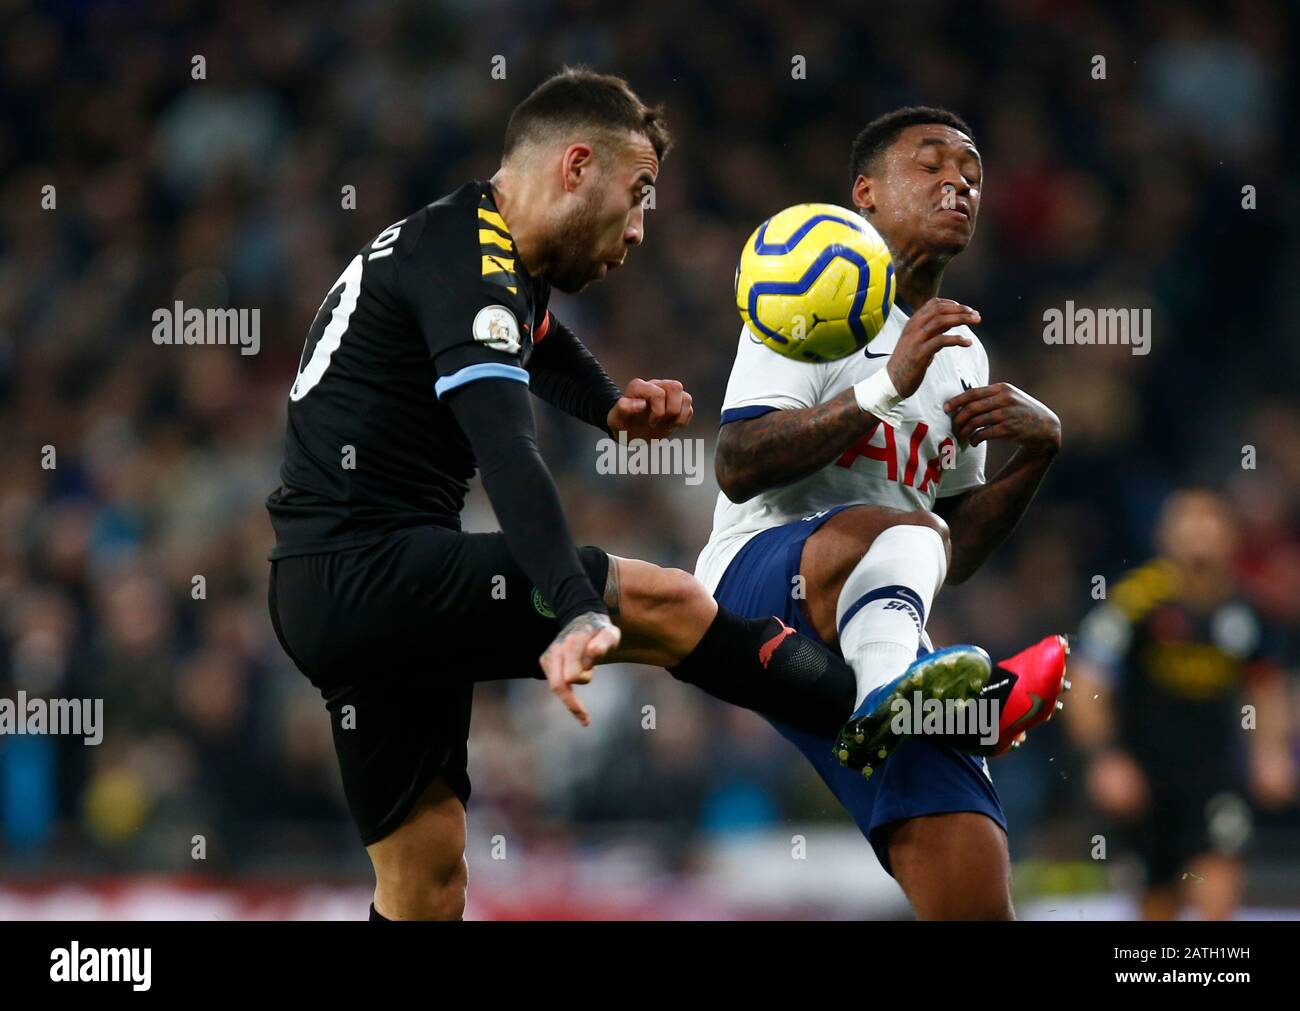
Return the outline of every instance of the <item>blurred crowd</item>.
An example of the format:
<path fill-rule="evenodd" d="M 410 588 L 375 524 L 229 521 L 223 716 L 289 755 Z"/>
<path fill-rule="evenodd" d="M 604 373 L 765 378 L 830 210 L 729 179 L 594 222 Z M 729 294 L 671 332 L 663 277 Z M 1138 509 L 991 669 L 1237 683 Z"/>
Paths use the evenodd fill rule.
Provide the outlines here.
<path fill-rule="evenodd" d="M 981 576 L 940 596 L 929 628 L 936 643 L 974 641 L 1004 655 L 1053 630 L 1072 631 L 1092 604 L 1093 576 L 1115 577 L 1150 557 L 1153 516 L 1171 489 L 1198 482 L 1225 490 L 1241 520 L 1241 585 L 1283 638 L 1289 671 L 1295 671 L 1300 620 L 1300 346 L 1294 335 L 1297 201 L 1285 179 L 1298 107 L 1286 5 L 1258 0 L 1181 5 L 1011 0 L 955 5 L 915 0 L 888 11 L 847 0 L 808 7 L 785 0 L 606 6 L 581 0 L 306 4 L 246 0 L 220 4 L 0 3 L 0 462 L 0 693 L 105 699 L 105 740 L 0 737 L 0 859 L 10 871 L 191 869 L 200 836 L 209 869 L 365 866 L 343 803 L 323 704 L 276 646 L 266 613 L 267 494 L 277 485 L 286 397 L 310 320 L 349 256 L 387 225 L 465 181 L 493 173 L 509 109 L 564 62 L 623 74 L 646 100 L 664 103 L 677 144 L 661 172 L 644 244 L 609 282 L 553 304 L 616 378 L 680 377 L 695 394 L 696 432 L 710 446 L 739 327 L 730 286 L 741 242 L 762 219 L 792 202 L 849 202 L 848 145 L 866 120 L 904 103 L 947 105 L 971 122 L 987 170 L 983 210 L 973 246 L 951 266 L 942 291 L 980 309 L 993 378 L 1021 386 L 1061 415 L 1065 449 L 1027 518 Z M 753 715 L 719 706 L 655 669 L 604 669 L 587 692 L 594 727 L 580 731 L 537 681 L 480 685 L 471 738 L 472 818 L 544 843 L 609 831 L 649 832 L 668 862 L 689 860 L 694 839 L 796 820 L 845 818 L 799 756 Z M 595 435 L 538 404 L 543 445 L 581 542 L 690 569 L 710 527 L 716 484 L 596 473 Z M 1065 741 L 1052 730 L 992 768 L 1012 820 L 1015 856 L 1086 860 L 1090 813 Z M 1152 349 L 1044 345 L 1042 311 L 1065 303 L 1153 309 Z M 151 315 L 173 303 L 259 309 L 261 351 L 153 344 Z M 476 492 L 465 525 L 491 530 L 491 510 Z M 1271 814 L 1276 832 L 1300 832 L 1295 815 Z"/>

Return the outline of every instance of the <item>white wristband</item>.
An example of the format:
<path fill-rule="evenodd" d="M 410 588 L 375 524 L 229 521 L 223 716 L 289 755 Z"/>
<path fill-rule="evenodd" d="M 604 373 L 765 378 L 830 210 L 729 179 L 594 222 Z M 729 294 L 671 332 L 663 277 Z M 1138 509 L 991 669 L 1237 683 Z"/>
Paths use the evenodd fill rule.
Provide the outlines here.
<path fill-rule="evenodd" d="M 886 367 L 882 367 L 869 377 L 854 384 L 853 388 L 858 407 L 865 413 L 870 414 L 895 428 L 901 427 L 902 419 L 901 414 L 896 410 L 904 398 L 899 394 L 889 375 Z"/>

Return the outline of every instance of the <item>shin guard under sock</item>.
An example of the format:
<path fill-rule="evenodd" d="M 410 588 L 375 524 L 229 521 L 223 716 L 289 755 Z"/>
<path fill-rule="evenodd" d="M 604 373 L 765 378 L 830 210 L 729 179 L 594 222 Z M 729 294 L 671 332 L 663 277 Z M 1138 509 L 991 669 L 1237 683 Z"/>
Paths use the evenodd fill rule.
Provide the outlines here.
<path fill-rule="evenodd" d="M 751 710 L 800 730 L 832 738 L 852 713 L 856 690 L 856 677 L 846 662 L 818 642 L 791 629 L 775 617 L 749 620 L 720 607 L 712 624 L 692 652 L 669 671 L 679 680 L 693 684 L 719 699 Z"/>

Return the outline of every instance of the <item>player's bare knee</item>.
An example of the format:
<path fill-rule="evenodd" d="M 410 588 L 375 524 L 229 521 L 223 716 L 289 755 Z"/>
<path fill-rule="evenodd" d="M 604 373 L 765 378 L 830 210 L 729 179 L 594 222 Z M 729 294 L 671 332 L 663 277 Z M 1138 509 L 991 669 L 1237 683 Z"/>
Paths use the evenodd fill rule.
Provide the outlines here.
<path fill-rule="evenodd" d="M 454 920 L 462 917 L 465 908 L 468 873 L 463 855 L 454 860 L 426 860 L 387 867 L 377 875 L 376 905 L 388 919 L 417 920 Z"/>
<path fill-rule="evenodd" d="M 701 582 L 691 573 L 678 569 L 666 570 L 669 584 L 667 594 L 674 615 L 679 616 L 682 621 L 693 623 L 708 619 L 715 611 L 716 605 L 711 595 Z"/>
<path fill-rule="evenodd" d="M 656 568 L 633 587 L 624 586 L 624 607 L 632 606 L 640 616 L 650 619 L 665 619 L 688 611 L 709 600 L 709 595 L 701 583 L 691 574 L 681 569 L 665 568 Z"/>
<path fill-rule="evenodd" d="M 431 905 L 437 914 L 436 918 L 443 920 L 457 920 L 463 917 L 466 903 L 468 876 L 467 862 L 463 856 L 434 882 L 431 897 Z"/>
<path fill-rule="evenodd" d="M 467 864 L 463 857 L 451 863 L 434 866 L 426 876 L 412 884 L 408 894 L 413 903 L 420 911 L 419 918 L 437 920 L 456 920 L 463 916 L 466 901 L 467 881 Z"/>

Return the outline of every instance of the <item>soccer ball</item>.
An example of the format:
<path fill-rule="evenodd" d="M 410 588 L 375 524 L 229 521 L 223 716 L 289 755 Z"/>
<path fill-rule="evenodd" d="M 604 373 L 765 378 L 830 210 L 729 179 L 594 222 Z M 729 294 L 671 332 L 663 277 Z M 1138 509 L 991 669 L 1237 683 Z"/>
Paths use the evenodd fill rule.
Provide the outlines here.
<path fill-rule="evenodd" d="M 881 236 L 859 213 L 833 204 L 809 203 L 786 208 L 761 224 L 746 242 L 736 271 L 735 290 L 738 312 L 756 338 L 779 354 L 799 361 L 822 362 L 845 357 L 867 346 L 880 331 L 892 308 L 894 293 L 892 256 Z"/>

